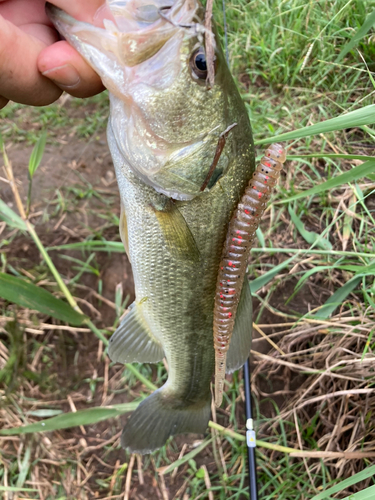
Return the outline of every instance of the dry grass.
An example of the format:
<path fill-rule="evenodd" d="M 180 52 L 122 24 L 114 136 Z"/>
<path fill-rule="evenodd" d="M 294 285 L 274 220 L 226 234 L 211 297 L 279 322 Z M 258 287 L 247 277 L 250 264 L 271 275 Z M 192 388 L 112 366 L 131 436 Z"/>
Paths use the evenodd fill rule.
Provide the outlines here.
<path fill-rule="evenodd" d="M 368 334 L 374 323 L 374 315 L 365 315 L 358 304 L 356 317 L 341 313 L 328 321 L 312 321 L 272 335 L 282 338 L 277 345 L 286 353 L 282 357 L 279 352 L 273 351 L 266 356 L 254 352 L 256 363 L 254 375 L 258 381 L 264 373 L 275 383 L 281 380 L 285 401 L 282 410 L 259 429 L 262 435 L 280 431 L 280 422 L 292 422 L 292 428 L 287 433 L 288 441 L 293 442 L 301 449 L 319 448 L 321 456 L 332 477 L 348 477 L 364 469 L 375 455 L 375 428 L 371 417 L 375 406 L 375 357 L 373 352 L 364 353 L 368 340 Z M 279 395 L 281 391 L 271 392 L 262 389 L 255 382 L 254 387 L 259 400 Z M 309 469 L 311 474 L 319 473 L 322 464 L 318 462 Z M 342 454 L 342 459 L 338 460 L 338 454 Z"/>

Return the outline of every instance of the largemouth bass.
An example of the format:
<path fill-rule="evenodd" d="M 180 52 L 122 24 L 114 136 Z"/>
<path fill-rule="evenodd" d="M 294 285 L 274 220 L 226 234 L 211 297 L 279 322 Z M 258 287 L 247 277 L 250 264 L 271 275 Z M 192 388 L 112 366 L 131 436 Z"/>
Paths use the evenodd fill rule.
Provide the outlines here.
<path fill-rule="evenodd" d="M 133 452 L 148 453 L 162 446 L 171 435 L 182 433 L 202 433 L 206 430 L 210 414 L 211 398 L 210 383 L 214 372 L 213 317 L 218 270 L 230 219 L 255 169 L 254 151 L 250 121 L 216 37 L 214 86 L 207 85 L 207 66 L 205 56 L 204 10 L 197 0 L 107 0 L 100 14 L 104 21 L 100 27 L 75 20 L 59 9 L 49 4 L 48 13 L 58 30 L 85 58 L 97 72 L 110 93 L 110 114 L 108 124 L 108 141 L 115 167 L 122 205 L 120 233 L 133 268 L 136 299 L 123 322 L 111 338 L 108 355 L 116 362 L 158 362 L 165 357 L 168 364 L 168 381 L 144 401 L 131 416 L 122 434 L 122 445 Z M 250 352 L 252 313 L 249 286 L 243 286 L 237 311 L 233 334 L 226 361 L 227 373 L 242 367 Z M 228 130 L 225 144 L 219 142 Z M 214 172 L 208 176 L 215 157 Z M 218 156 L 218 143 L 224 148 Z"/>

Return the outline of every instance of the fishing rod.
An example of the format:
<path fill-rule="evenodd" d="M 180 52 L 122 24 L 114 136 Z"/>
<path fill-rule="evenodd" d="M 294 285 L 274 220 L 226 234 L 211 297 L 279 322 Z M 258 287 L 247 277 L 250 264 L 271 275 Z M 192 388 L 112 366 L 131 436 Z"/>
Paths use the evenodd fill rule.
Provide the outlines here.
<path fill-rule="evenodd" d="M 258 486 L 257 481 L 256 458 L 255 452 L 256 444 L 256 435 L 254 429 L 251 397 L 250 374 L 250 358 L 248 358 L 243 367 L 243 374 L 245 393 L 245 404 L 246 426 L 246 439 L 248 455 L 249 483 L 250 500 L 258 500 Z"/>
<path fill-rule="evenodd" d="M 248 358 L 243 367 L 243 376 L 245 392 L 245 405 L 246 427 L 246 440 L 248 456 L 249 488 L 250 500 L 258 500 L 258 487 L 255 450 L 256 446 L 256 436 L 253 423 L 252 400 L 251 394 L 250 375 L 251 371 L 250 366 L 250 358 Z M 226 9 L 225 0 L 222 0 L 223 18 L 225 42 L 225 52 L 227 64 L 229 69 L 229 60 L 228 39 L 226 17 Z M 244 286 L 248 285 L 246 282 Z"/>

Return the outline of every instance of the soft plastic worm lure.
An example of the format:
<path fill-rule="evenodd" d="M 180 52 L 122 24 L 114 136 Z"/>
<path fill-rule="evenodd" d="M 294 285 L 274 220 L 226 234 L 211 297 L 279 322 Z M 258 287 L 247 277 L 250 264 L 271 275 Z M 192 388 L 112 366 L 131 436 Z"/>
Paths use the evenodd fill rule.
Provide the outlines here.
<path fill-rule="evenodd" d="M 272 190 L 276 184 L 286 158 L 286 153 L 282 145 L 276 143 L 271 145 L 266 151 L 264 156 L 255 171 L 231 219 L 228 230 L 227 237 L 224 247 L 222 260 L 220 264 L 216 289 L 213 326 L 215 357 L 215 406 L 220 406 L 222 402 L 224 381 L 226 369 L 226 358 L 234 326 L 237 308 L 246 271 L 249 254 L 255 239 L 256 230 L 271 194 Z"/>

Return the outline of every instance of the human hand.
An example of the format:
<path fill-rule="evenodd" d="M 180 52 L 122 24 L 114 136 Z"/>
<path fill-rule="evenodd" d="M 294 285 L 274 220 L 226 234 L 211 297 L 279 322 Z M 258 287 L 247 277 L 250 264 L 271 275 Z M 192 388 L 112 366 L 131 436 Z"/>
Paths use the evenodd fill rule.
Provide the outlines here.
<path fill-rule="evenodd" d="M 97 75 L 78 53 L 66 41 L 59 41 L 59 36 L 45 13 L 45 0 L 0 0 L 0 110 L 10 100 L 20 103 L 37 106 L 46 105 L 53 102 L 65 91 L 76 97 L 87 97 L 99 93 L 103 88 L 101 81 Z M 105 0 L 51 0 L 51 2 L 79 20 L 91 23 L 98 8 L 103 4 Z"/>

